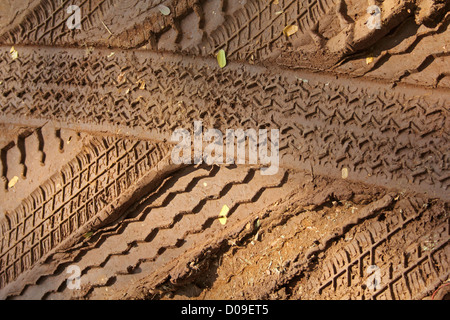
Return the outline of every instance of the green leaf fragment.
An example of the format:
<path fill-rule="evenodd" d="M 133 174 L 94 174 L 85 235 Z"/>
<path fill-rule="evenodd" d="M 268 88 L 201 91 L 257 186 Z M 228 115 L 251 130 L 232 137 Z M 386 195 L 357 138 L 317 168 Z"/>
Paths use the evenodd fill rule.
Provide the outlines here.
<path fill-rule="evenodd" d="M 82 236 L 87 239 L 88 238 L 90 238 L 93 234 L 93 232 L 91 231 L 86 233 Z"/>
<path fill-rule="evenodd" d="M 162 14 L 166 16 L 170 14 L 171 12 L 170 8 L 167 8 L 169 7 L 163 5 L 159 5 L 158 8 L 161 13 Z"/>
<path fill-rule="evenodd" d="M 226 66 L 227 62 L 226 61 L 226 57 L 225 52 L 222 48 L 218 53 L 217 56 L 217 60 L 220 68 L 222 68 Z"/>

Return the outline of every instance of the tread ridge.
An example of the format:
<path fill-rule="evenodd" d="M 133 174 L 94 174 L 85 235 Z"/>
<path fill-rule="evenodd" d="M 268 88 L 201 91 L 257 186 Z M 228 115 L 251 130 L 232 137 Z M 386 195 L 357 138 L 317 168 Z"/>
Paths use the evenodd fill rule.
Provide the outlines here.
<path fill-rule="evenodd" d="M 60 266 L 80 259 L 83 254 L 88 251 L 99 247 L 103 241 L 109 237 L 122 233 L 124 228 L 131 223 L 142 221 L 143 217 L 147 212 L 142 210 L 142 214 L 134 218 L 125 218 L 120 224 L 107 227 L 100 229 L 94 233 L 92 237 L 98 236 L 98 239 L 92 244 L 85 246 L 86 240 L 81 243 L 81 247 L 77 247 L 64 251 L 69 253 L 75 249 L 75 254 L 70 254 L 70 256 L 61 260 L 61 262 L 46 273 L 44 273 L 37 278 L 26 282 L 21 290 L 8 293 L 7 298 L 11 298 L 22 295 L 28 287 L 33 286 L 42 281 L 45 277 L 53 275 L 58 272 Z M 176 190 L 178 191 L 171 192 L 162 200 L 160 204 L 155 204 L 154 206 L 150 206 L 149 209 L 158 208 L 163 207 L 169 197 L 189 191 Z M 217 173 L 214 166 L 207 174 L 196 177 L 190 183 L 195 183 L 196 180 L 200 181 L 202 178 L 212 177 Z M 155 192 L 155 194 L 162 192 L 159 190 L 164 190 L 164 182 Z M 186 190 L 190 190 L 188 186 Z"/>
<path fill-rule="evenodd" d="M 430 203 L 423 203 L 421 207 L 406 200 L 394 207 L 392 213 L 384 211 L 387 220 L 372 222 L 366 231 L 356 232 L 356 236 L 350 243 L 346 244 L 341 241 L 342 245 L 333 250 L 337 255 L 331 254 L 331 259 L 325 259 L 322 264 L 324 268 L 321 276 L 315 280 L 310 278 L 311 286 L 317 285 L 317 293 L 320 297 L 345 298 L 345 289 L 351 285 L 356 286 L 365 276 L 365 266 L 372 265 L 377 265 L 375 254 L 376 249 L 385 246 L 401 232 L 405 232 L 414 223 L 418 223 L 424 218 L 424 213 L 429 212 Z M 440 234 L 439 241 L 433 244 L 431 249 L 423 247 L 426 236 L 419 236 L 418 243 L 412 241 L 413 247 L 406 241 L 405 246 L 405 251 L 401 257 L 396 257 L 394 261 L 382 263 L 381 272 L 382 286 L 374 291 L 364 290 L 360 298 L 378 299 L 387 294 L 390 299 L 404 298 L 409 299 L 421 299 L 435 286 L 450 274 L 450 270 L 447 266 L 445 271 L 445 264 L 441 258 L 437 263 L 444 267 L 439 273 L 436 269 L 432 257 L 439 252 L 449 252 L 450 235 L 449 228 L 449 219 L 443 218 L 435 229 Z M 435 277 L 434 281 L 425 281 L 423 275 L 415 280 L 408 278 L 409 274 L 421 267 L 427 263 Z M 398 297 L 395 288 L 401 282 L 408 288 L 409 297 Z M 417 286 L 415 281 L 420 278 L 423 284 Z M 415 286 L 415 292 L 411 291 L 411 286 Z M 362 228 L 358 224 L 355 228 Z M 394 264 L 398 261 L 399 265 Z"/>
<path fill-rule="evenodd" d="M 160 248 L 158 251 L 158 254 L 153 257 L 149 258 L 141 258 L 134 264 L 127 269 L 127 271 L 118 272 L 114 275 L 109 278 L 106 282 L 99 284 L 94 285 L 81 297 L 87 298 L 92 292 L 96 288 L 100 288 L 112 285 L 112 279 L 117 279 L 115 278 L 123 275 L 127 276 L 143 264 L 154 262 L 160 255 L 170 249 L 177 249 L 183 246 L 183 242 L 181 242 L 183 240 L 190 236 L 198 234 L 204 232 L 204 226 L 209 225 L 209 221 L 218 219 L 215 217 L 210 217 L 205 220 L 201 227 L 195 230 L 187 230 L 178 240 L 171 244 L 166 245 Z M 280 182 L 275 182 L 266 186 L 258 188 L 255 192 L 250 198 L 236 201 L 232 203 L 234 204 L 230 207 L 230 212 L 228 216 L 229 218 L 239 205 L 255 202 L 252 200 L 265 190 L 268 189 L 277 188 L 284 184 L 287 177 L 287 171 L 283 176 Z M 220 199 L 223 195 L 219 196 L 221 197 L 215 198 L 217 197 L 208 198 L 205 202 L 214 201 Z M 221 190 L 226 190 L 228 184 Z M 248 178 L 246 177 L 243 181 L 244 181 Z M 233 182 L 232 185 L 236 185 Z M 178 244 L 180 241 L 181 245 Z M 148 242 L 143 242 L 146 244 Z"/>
<path fill-rule="evenodd" d="M 90 270 L 101 268 L 103 268 L 110 258 L 114 256 L 126 255 L 135 245 L 139 243 L 143 243 L 147 244 L 153 240 L 153 236 L 147 241 L 144 239 L 147 238 L 156 231 L 158 233 L 163 230 L 169 230 L 181 220 L 181 218 L 187 215 L 192 214 L 192 210 L 187 209 L 177 212 L 165 225 L 161 225 L 153 226 L 146 236 L 139 242 L 134 240 L 133 244 L 127 244 L 127 248 L 124 250 L 119 250 L 116 252 L 109 253 L 101 262 L 94 265 L 89 265 L 85 267 L 81 270 L 81 275 L 86 274 Z M 219 193 L 213 196 L 207 197 L 208 201 L 216 198 L 220 198 L 221 191 Z M 192 207 L 194 208 L 200 204 L 205 200 L 201 199 Z M 58 288 L 61 286 L 64 286 L 65 278 L 60 284 Z M 112 236 L 121 236 L 122 234 L 115 234 Z M 114 276 L 107 280 L 111 282 Z M 245 181 L 244 177 L 240 182 Z M 126 227 L 124 231 L 126 232 Z M 224 187 L 221 190 L 222 190 L 226 187 Z M 235 182 L 239 183 L 239 181 Z M 49 292 L 45 293 L 48 294 Z"/>
<path fill-rule="evenodd" d="M 56 87 L 50 85 L 58 79 L 48 79 L 46 84 L 29 84 L 28 88 L 33 97 L 23 96 L 12 85 L 0 98 L 0 118 L 9 120 L 13 117 L 29 115 L 29 110 L 19 107 L 24 101 L 39 107 L 44 96 L 46 110 L 35 110 L 30 120 L 54 120 L 77 126 L 82 123 L 86 126 L 116 133 L 118 128 L 127 132 L 133 131 L 150 139 L 162 141 L 169 139 L 170 131 L 177 127 L 191 127 L 193 120 L 202 119 L 205 127 L 210 126 L 220 129 L 229 128 L 280 128 L 288 133 L 281 136 L 282 165 L 290 163 L 302 169 L 310 168 L 309 162 L 315 163 L 315 169 L 325 174 L 332 172 L 337 176 L 342 168 L 350 167 L 356 179 L 389 185 L 394 179 L 414 191 L 428 191 L 444 195 L 450 184 L 448 177 L 449 160 L 446 154 L 450 136 L 443 130 L 449 123 L 446 93 L 436 97 L 424 95 L 414 95 L 406 89 L 393 89 L 388 93 L 374 86 L 367 87 L 345 79 L 328 82 L 326 77 L 317 81 L 297 78 L 301 74 L 284 72 L 282 77 L 271 70 L 248 67 L 244 71 L 231 65 L 220 72 L 210 60 L 200 62 L 169 54 L 162 62 L 158 54 L 144 52 L 115 54 L 113 59 L 105 57 L 102 50 L 80 61 L 67 53 L 54 55 L 52 60 L 40 56 L 23 54 L 28 69 L 36 64 L 33 60 L 45 61 L 49 66 L 39 69 L 54 69 L 59 60 L 71 61 L 59 73 L 70 76 Z M 98 85 L 86 92 L 84 78 L 89 74 L 96 74 Z M 244 73 L 246 78 L 245 94 L 227 85 L 236 83 Z M 84 65 L 77 77 L 64 69 L 74 63 Z M 15 60 L 11 65 L 13 77 L 26 73 Z M 227 110 L 227 116 L 218 115 L 214 102 L 219 103 Z M 139 81 L 145 81 L 150 92 L 139 90 Z M 167 97 L 169 92 L 180 102 L 174 105 Z M 67 106 L 64 119 L 59 116 L 61 105 Z M 128 92 L 128 97 L 113 91 L 113 87 Z M 115 116 L 109 111 L 112 106 L 121 111 Z M 103 66 L 107 66 L 106 77 L 100 78 Z M 106 95 L 98 88 L 110 88 Z M 54 98 L 65 97 L 64 103 Z M 73 90 L 79 90 L 79 94 L 68 93 Z M 122 80 L 116 85 L 117 78 Z M 74 49 L 73 53 L 82 53 Z"/>
<path fill-rule="evenodd" d="M 92 144 L 88 147 L 58 174 L 55 175 L 29 196 L 14 212 L 7 214 L 7 218 L 1 222 L 0 232 L 3 239 L 0 258 L 0 287 L 2 288 L 15 279 L 24 271 L 30 268 L 38 261 L 45 257 L 49 257 L 56 248 L 64 243 L 69 238 L 84 228 L 95 228 L 109 220 L 101 217 L 109 202 L 108 197 L 112 200 L 117 199 L 132 184 L 130 178 L 139 178 L 153 166 L 155 160 L 161 159 L 164 154 L 168 152 L 168 148 L 161 145 L 155 145 L 144 142 L 128 142 L 124 140 L 115 140 L 111 138 L 103 138 L 103 144 L 109 141 L 110 147 L 99 150 L 98 145 Z M 136 153 L 137 159 L 133 158 L 133 149 Z M 143 150 L 135 149 L 139 144 Z M 64 199 L 65 191 L 69 196 Z M 156 152 L 156 158 L 150 157 Z M 89 161 L 91 154 L 94 161 Z M 144 172 L 142 166 L 147 167 Z M 66 182 L 65 177 L 70 177 Z M 95 206 L 96 212 L 92 211 Z"/>
<path fill-rule="evenodd" d="M 199 210 L 195 210 L 200 204 L 202 208 L 208 202 L 217 200 L 221 198 L 226 195 L 233 185 L 241 185 L 249 179 L 253 174 L 251 169 L 247 174 L 237 181 L 233 182 L 229 182 L 224 185 L 218 190 L 216 195 L 212 196 L 207 196 L 205 199 L 197 201 L 197 205 L 193 206 L 194 209 L 190 210 L 183 210 L 184 214 L 183 217 L 190 212 L 197 211 Z M 109 253 L 107 257 L 103 259 L 101 263 L 94 266 L 88 266 L 85 268 L 83 268 L 82 274 L 84 274 L 88 271 L 94 269 L 100 268 L 108 262 L 111 257 L 118 255 L 120 256 L 125 254 L 128 255 L 130 250 L 132 250 L 141 244 L 149 245 L 150 241 L 154 238 L 151 236 L 149 240 L 147 235 L 140 240 L 133 241 L 132 243 L 128 244 L 126 249 L 124 250 L 121 249 L 116 252 Z M 233 208 L 241 204 L 242 203 L 251 202 L 255 195 L 264 190 L 268 188 L 272 188 L 278 186 L 280 183 L 274 183 L 273 185 L 269 185 L 258 189 L 250 198 L 245 200 L 236 202 L 233 206 Z M 158 226 L 157 229 L 160 230 L 169 230 L 178 224 L 181 219 L 177 218 L 181 213 L 177 213 L 172 219 L 172 221 L 164 226 Z M 187 230 L 183 235 L 182 239 L 192 234 L 196 234 L 202 231 L 198 230 L 195 232 Z M 64 287 L 65 280 L 58 285 L 58 289 L 51 291 L 56 293 Z M 169 245 L 164 249 L 168 249 L 173 246 L 179 249 L 180 245 L 174 244 Z M 140 260 L 133 268 L 137 267 L 142 263 L 146 261 Z M 113 281 L 114 276 L 105 281 L 108 283 Z M 150 236 L 153 232 L 154 228 L 148 231 Z M 69 258 L 69 263 L 75 261 Z M 47 292 L 44 297 L 48 296 L 49 292 Z M 145 210 L 142 210 L 141 213 L 145 213 Z M 230 212 L 234 210 L 235 209 L 230 209 Z M 210 178 L 210 175 L 205 176 Z M 155 207 L 158 208 L 158 203 Z M 124 222 L 128 222 L 125 219 Z M 43 282 L 40 279 L 39 282 Z M 163 252 L 166 250 L 162 250 Z M 56 269 L 60 269 L 59 267 Z"/>

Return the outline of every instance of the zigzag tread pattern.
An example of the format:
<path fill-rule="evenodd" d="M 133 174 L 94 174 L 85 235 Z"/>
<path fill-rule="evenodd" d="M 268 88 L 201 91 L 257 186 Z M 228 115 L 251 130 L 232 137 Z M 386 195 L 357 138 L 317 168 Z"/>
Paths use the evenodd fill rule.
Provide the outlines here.
<path fill-rule="evenodd" d="M 202 5 L 207 1 L 199 0 L 192 0 L 172 1 L 156 0 L 140 1 L 136 0 L 124 2 L 113 0 L 79 0 L 73 1 L 65 0 L 57 4 L 47 0 L 42 0 L 19 22 L 0 34 L 0 43 L 7 44 L 74 45 L 112 46 L 126 48 L 138 47 L 153 41 L 169 30 L 174 29 L 177 34 L 177 43 L 182 37 L 181 22 L 190 11 L 199 14 L 199 19 L 204 20 Z M 66 11 L 72 4 L 80 8 L 80 29 L 69 29 L 67 23 L 71 15 Z M 157 7 L 162 4 L 170 9 L 170 16 L 164 16 Z M 125 8 L 130 15 L 123 15 Z M 110 37 L 105 37 L 105 32 L 109 33 Z M 110 26 L 105 25 L 104 19 Z"/>
<path fill-rule="evenodd" d="M 274 196 L 278 198 L 281 194 L 263 191 L 269 189 L 282 187 L 287 179 L 287 173 L 281 173 L 268 179 L 254 169 L 242 167 L 238 168 L 214 167 L 193 170 L 186 168 L 166 181 L 155 194 L 151 196 L 136 208 L 132 216 L 127 218 L 114 230 L 101 233 L 90 246 L 81 249 L 54 267 L 52 271 L 40 276 L 40 279 L 30 282 L 17 298 L 55 298 L 68 297 L 73 294 L 66 286 L 67 275 L 62 271 L 70 264 L 74 263 L 81 268 L 84 286 L 82 291 L 84 295 L 95 296 L 107 286 L 109 291 L 122 289 L 128 283 L 156 271 L 167 262 L 193 247 L 198 247 L 202 241 L 210 241 L 215 237 L 220 237 L 221 230 L 244 218 L 258 207 L 264 207 Z M 226 226 L 222 226 L 217 219 L 219 212 L 225 204 L 229 206 Z M 247 203 L 251 204 L 251 208 L 244 208 Z M 173 179 L 177 179 L 177 183 L 173 186 Z"/>
<path fill-rule="evenodd" d="M 79 2 L 66 0 L 56 3 L 54 1 L 42 0 L 34 8 L 30 9 L 28 14 L 24 18 L 18 25 L 12 27 L 0 36 L 1 43 L 21 43 L 25 44 L 42 43 L 54 43 L 62 36 L 72 31 L 66 26 L 66 22 L 70 15 L 66 11 L 70 5 L 77 5 L 83 13 L 87 13 L 81 20 L 82 25 L 85 20 L 91 20 L 93 16 L 98 15 L 98 11 L 101 11 L 107 5 L 112 5 L 115 0 L 84 0 Z"/>
<path fill-rule="evenodd" d="M 203 178 L 213 176 L 217 170 L 215 169 L 199 169 L 188 175 L 188 179 L 174 175 L 165 179 L 150 198 L 153 203 L 153 207 L 160 207 L 168 203 L 173 196 L 182 193 L 187 192 Z M 85 252 L 99 247 L 108 236 L 121 233 L 124 227 L 131 223 L 138 223 L 140 220 L 140 215 L 135 217 L 128 217 L 124 222 L 119 225 L 108 226 L 97 231 L 89 238 L 82 242 L 82 247 L 74 252 L 64 253 L 61 258 L 59 253 L 55 254 L 55 260 L 58 259 L 60 264 L 78 260 Z M 39 266 L 34 267 L 28 276 L 20 278 L 21 285 L 8 288 L 4 290 L 10 296 L 18 295 L 29 286 L 36 284 L 43 277 L 57 273 L 57 267 L 51 264 L 47 264 L 43 267 Z M 89 241 L 89 245 L 85 243 Z"/>
<path fill-rule="evenodd" d="M 216 0 L 212 7 L 210 1 L 198 0 L 168 1 L 156 0 L 136 3 L 123 7 L 115 0 L 85 0 L 78 3 L 69 3 L 79 5 L 83 13 L 82 23 L 83 31 L 69 30 L 65 24 L 69 15 L 65 10 L 69 4 L 67 0 L 56 6 L 51 1 L 43 0 L 17 25 L 0 35 L 0 42 L 4 44 L 22 44 L 104 46 L 123 48 L 137 48 L 145 46 L 160 50 L 181 51 L 196 55 L 215 55 L 219 49 L 225 49 L 229 59 L 252 60 L 263 60 L 276 53 L 280 53 L 288 41 L 283 34 L 283 29 L 286 25 L 294 24 L 299 26 L 299 33 L 292 37 L 296 38 L 300 34 L 308 34 L 309 30 L 335 7 L 336 0 L 281 0 L 276 4 L 270 1 L 249 0 L 242 4 L 221 0 Z M 441 46 L 431 44 L 440 51 L 429 54 L 417 69 L 413 67 L 406 70 L 394 61 L 379 72 L 371 73 L 368 77 L 387 79 L 394 77 L 394 81 L 432 86 L 448 87 L 448 80 L 441 81 L 449 76 L 445 68 L 430 66 L 432 64 L 445 66 L 446 50 L 441 51 Z M 374 70 L 391 58 L 389 52 L 397 50 L 396 46 L 390 50 L 382 52 L 371 65 L 359 70 L 354 70 L 355 65 L 345 63 L 334 71 L 340 73 L 356 75 Z M 205 27 L 208 16 L 223 15 L 224 23 L 210 22 L 214 26 Z M 157 7 L 160 3 L 169 7 L 172 12 L 169 16 L 162 15 Z M 197 27 L 185 21 L 191 20 L 190 13 L 196 14 Z M 426 35 L 443 32 L 432 28 L 425 31 Z M 420 28 L 414 37 L 419 41 L 423 34 Z M 401 31 L 401 27 L 393 34 L 401 39 Z M 439 23 L 439 29 L 446 29 L 446 22 Z M 130 16 L 121 16 L 124 9 Z M 411 52 L 421 54 L 419 50 L 414 48 Z M 106 19 L 110 25 L 109 29 L 103 21 Z M 104 34 L 107 31 L 110 35 L 107 39 Z M 316 69 L 323 69 L 317 64 Z M 356 64 L 357 69 L 361 66 Z"/>
<path fill-rule="evenodd" d="M 421 88 L 400 87 L 392 88 L 383 84 L 301 72 L 292 72 L 281 69 L 270 69 L 242 64 L 230 64 L 223 70 L 218 67 L 215 60 L 147 52 L 116 52 L 112 57 L 108 50 L 97 50 L 87 55 L 84 50 L 55 48 L 42 51 L 18 47 L 20 57 L 12 61 L 7 52 L 3 54 L 0 66 L 9 76 L 2 85 L 3 93 L 0 97 L 0 117 L 3 121 L 31 123 L 53 120 L 59 125 L 84 130 L 118 133 L 122 132 L 136 137 L 170 142 L 171 133 L 178 127 L 191 128 L 194 120 L 202 120 L 204 128 L 213 127 L 223 131 L 232 128 L 271 128 L 280 130 L 281 165 L 289 165 L 327 175 L 338 176 L 343 168 L 348 168 L 353 179 L 386 186 L 400 187 L 444 197 L 450 183 L 448 149 L 448 92 Z M 219 104 L 224 112 L 217 112 Z"/>
<path fill-rule="evenodd" d="M 304 0 L 300 1 L 282 0 L 277 6 L 270 2 L 264 3 L 254 0 L 249 0 L 241 8 L 227 16 L 225 23 L 212 31 L 206 42 L 199 45 L 192 50 L 199 50 L 206 44 L 208 48 L 207 54 L 213 53 L 217 48 L 225 45 L 229 49 L 230 57 L 234 57 L 238 51 L 244 51 L 259 41 L 262 45 L 258 51 L 270 50 L 274 43 L 282 38 L 282 30 L 288 22 L 293 23 L 298 22 L 301 30 L 308 30 L 328 9 L 334 5 L 334 0 Z M 89 32 L 90 27 L 100 25 L 103 16 L 110 12 L 117 14 L 116 8 L 120 2 L 116 0 L 85 0 L 73 1 L 65 0 L 57 4 L 47 0 L 43 0 L 30 10 L 23 20 L 0 35 L 0 42 L 11 44 L 47 44 L 70 45 L 79 42 L 77 30 L 70 30 L 66 25 L 67 20 L 70 16 L 66 11 L 70 5 L 77 5 L 81 11 L 81 25 L 84 31 L 88 32 L 90 39 L 82 39 L 96 45 L 105 42 L 104 35 L 100 36 Z M 150 40 L 148 34 L 152 33 L 159 36 L 169 28 L 175 29 L 178 38 L 182 37 L 182 21 L 188 12 L 194 12 L 198 17 L 201 30 L 207 10 L 207 0 L 193 0 L 171 1 L 153 0 L 145 3 L 145 10 L 149 12 L 149 16 L 141 22 L 138 16 L 130 20 L 139 22 L 116 35 L 110 40 L 110 44 L 121 47 L 136 47 L 138 43 L 144 44 Z M 219 8 L 226 14 L 234 9 L 228 8 L 233 5 L 226 0 L 217 0 Z M 156 8 L 159 4 L 163 4 L 171 8 L 171 15 L 167 17 L 161 14 Z M 143 9 L 136 0 L 136 14 Z"/>
<path fill-rule="evenodd" d="M 334 6 L 336 0 L 304 0 L 300 1 L 290 0 L 280 0 L 277 5 L 271 1 L 248 0 L 244 7 L 236 12 L 230 17 L 205 40 L 197 46 L 187 51 L 197 54 L 200 53 L 204 55 L 215 54 L 220 49 L 226 50 L 227 56 L 233 59 L 244 60 L 249 59 L 252 55 L 257 59 L 263 59 L 269 57 L 274 50 L 281 47 L 286 38 L 283 34 L 283 29 L 289 25 L 298 25 L 300 32 L 308 32 L 319 19 L 323 15 Z"/>
<path fill-rule="evenodd" d="M 92 140 L 83 150 L 58 173 L 53 176 L 27 197 L 17 209 L 7 214 L 1 223 L 0 289 L 15 280 L 22 273 L 30 269 L 39 261 L 50 256 L 59 246 L 78 240 L 71 238 L 80 236 L 81 229 L 85 232 L 100 226 L 108 220 L 109 206 L 124 195 L 136 181 L 145 176 L 153 167 L 159 163 L 168 152 L 168 148 L 162 144 L 155 144 L 144 141 L 135 141 L 123 139 L 106 138 Z"/>
<path fill-rule="evenodd" d="M 443 281 L 447 279 L 450 274 L 450 221 L 448 217 L 448 203 L 425 201 L 419 198 L 400 199 L 393 208 L 382 211 L 376 218 L 368 220 L 352 228 L 340 237 L 336 243 L 325 251 L 325 257 L 317 262 L 312 271 L 308 272 L 308 278 L 307 283 L 301 280 L 294 287 L 293 292 L 298 291 L 293 298 L 320 299 L 384 299 L 393 300 L 420 299 L 429 294 Z M 306 289 L 300 289 L 301 282 Z"/>

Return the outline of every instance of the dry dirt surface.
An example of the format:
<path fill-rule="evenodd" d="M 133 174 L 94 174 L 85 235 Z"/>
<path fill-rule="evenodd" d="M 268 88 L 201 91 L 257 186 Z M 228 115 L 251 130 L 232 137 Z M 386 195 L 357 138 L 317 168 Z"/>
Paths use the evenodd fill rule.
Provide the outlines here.
<path fill-rule="evenodd" d="M 450 2 L 443 0 L 178 0 L 21 0 L 0 3 L 0 299 L 327 299 L 449 299 L 450 263 L 450 57 Z M 172 134 L 179 127 L 193 133 L 195 121 L 202 121 L 204 135 L 207 129 L 279 130 L 278 145 L 271 135 L 271 145 L 280 148 L 277 173 L 264 176 L 264 163 L 239 162 L 237 151 L 230 156 L 234 163 L 179 163 L 174 160 Z M 69 28 L 70 5 L 79 7 L 80 28 Z M 260 152 L 268 145 L 260 139 L 253 144 Z M 219 65 L 218 52 L 225 52 L 226 65 Z"/>

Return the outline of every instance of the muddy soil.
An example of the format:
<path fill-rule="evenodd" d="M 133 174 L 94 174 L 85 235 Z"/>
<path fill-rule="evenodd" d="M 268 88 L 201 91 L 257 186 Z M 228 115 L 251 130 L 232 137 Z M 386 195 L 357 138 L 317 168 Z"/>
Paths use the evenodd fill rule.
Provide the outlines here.
<path fill-rule="evenodd" d="M 450 276 L 449 155 L 450 56 L 449 3 L 441 0 L 375 1 L 351 0 L 181 0 L 120 1 L 116 0 L 61 1 L 23 0 L 0 3 L 0 299 L 260 299 L 447 299 Z M 204 129 L 279 129 L 279 159 L 277 174 L 262 175 L 262 164 L 193 164 L 173 162 L 171 134 L 178 126 L 192 131 L 194 121 L 202 121 Z M 68 5 L 80 7 L 81 29 L 68 29 Z M 81 281 L 75 291 L 66 271 L 76 266 Z M 227 66 L 220 67 L 216 56 L 220 49 L 225 51 Z"/>

